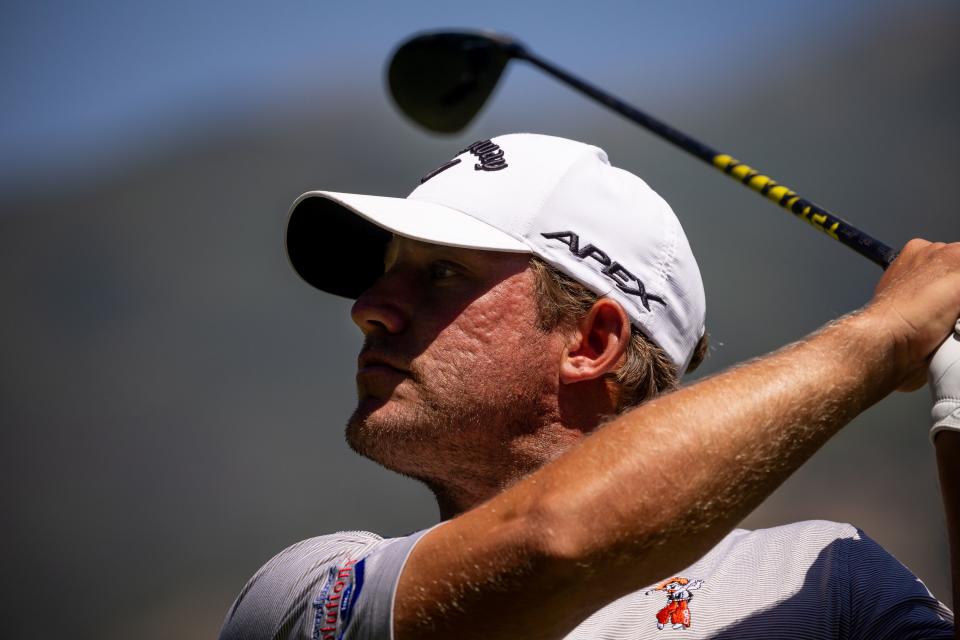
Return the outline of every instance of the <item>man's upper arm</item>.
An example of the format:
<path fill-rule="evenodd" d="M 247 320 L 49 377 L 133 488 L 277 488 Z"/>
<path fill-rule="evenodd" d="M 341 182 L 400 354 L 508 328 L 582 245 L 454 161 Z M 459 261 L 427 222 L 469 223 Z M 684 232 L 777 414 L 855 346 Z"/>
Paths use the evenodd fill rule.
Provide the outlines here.
<path fill-rule="evenodd" d="M 230 609 L 220 635 L 221 640 L 297 639 L 340 640 L 368 640 L 389 638 L 393 597 L 399 575 L 407 556 L 421 534 L 386 540 L 372 534 L 361 532 L 343 532 L 302 541 L 284 550 L 268 562 L 251 578 Z"/>
<path fill-rule="evenodd" d="M 954 637 L 954 618 L 949 609 L 935 598 L 921 581 L 877 543 L 858 529 L 858 539 L 847 545 L 844 562 L 849 581 L 849 638 L 860 640 L 911 640 L 950 639 Z"/>

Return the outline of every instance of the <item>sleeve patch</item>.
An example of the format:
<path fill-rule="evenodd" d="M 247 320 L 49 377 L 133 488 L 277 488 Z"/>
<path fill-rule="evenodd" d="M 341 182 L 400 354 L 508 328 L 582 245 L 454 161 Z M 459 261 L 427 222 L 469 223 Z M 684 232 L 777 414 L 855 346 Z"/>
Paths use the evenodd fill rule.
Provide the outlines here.
<path fill-rule="evenodd" d="M 342 640 L 351 619 L 354 608 L 363 586 L 365 560 L 349 560 L 341 567 L 331 567 L 328 573 L 323 586 L 313 603 L 315 611 L 312 638 L 316 640 Z"/>

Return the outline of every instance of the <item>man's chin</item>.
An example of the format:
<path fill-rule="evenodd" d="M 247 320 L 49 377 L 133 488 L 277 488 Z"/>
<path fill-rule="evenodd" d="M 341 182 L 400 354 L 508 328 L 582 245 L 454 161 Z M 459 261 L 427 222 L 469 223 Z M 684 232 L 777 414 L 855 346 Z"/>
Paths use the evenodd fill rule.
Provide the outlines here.
<path fill-rule="evenodd" d="M 357 453 L 389 467 L 389 458 L 403 448 L 404 443 L 411 440 L 415 430 L 410 423 L 409 416 L 404 416 L 402 408 L 395 402 L 368 396 L 359 400 L 357 407 L 347 422 L 346 437 L 349 446 Z"/>
<path fill-rule="evenodd" d="M 366 395 L 359 398 L 355 409 L 348 421 L 348 425 L 355 423 L 366 422 L 375 414 L 382 409 L 389 403 L 389 399 L 380 398 L 370 395 Z"/>

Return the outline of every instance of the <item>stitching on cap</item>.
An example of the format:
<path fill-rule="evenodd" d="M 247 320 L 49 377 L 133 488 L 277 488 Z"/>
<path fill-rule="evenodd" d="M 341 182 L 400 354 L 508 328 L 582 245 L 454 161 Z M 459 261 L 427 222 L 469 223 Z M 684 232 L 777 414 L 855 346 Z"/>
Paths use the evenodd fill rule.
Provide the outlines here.
<path fill-rule="evenodd" d="M 666 286 L 671 280 L 677 261 L 677 249 L 679 237 L 679 230 L 678 225 L 673 224 L 669 224 L 669 234 L 667 240 L 667 246 L 659 268 L 659 274 Z M 656 196 L 665 207 L 669 207 L 665 201 L 658 195 Z M 665 222 L 672 223 L 668 216 L 664 214 Z"/>

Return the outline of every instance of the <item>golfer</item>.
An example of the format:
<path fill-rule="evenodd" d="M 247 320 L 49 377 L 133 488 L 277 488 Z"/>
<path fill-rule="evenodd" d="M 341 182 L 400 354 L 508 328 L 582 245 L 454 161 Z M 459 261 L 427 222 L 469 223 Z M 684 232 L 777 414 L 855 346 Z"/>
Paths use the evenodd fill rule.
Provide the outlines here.
<path fill-rule="evenodd" d="M 908 570 L 855 526 L 815 520 L 752 532 L 733 527 L 851 419 L 895 390 L 914 390 L 925 383 L 928 360 L 960 317 L 960 245 L 912 240 L 880 281 L 871 302 L 794 344 L 696 383 L 680 387 L 680 378 L 698 365 L 706 351 L 705 296 L 698 266 L 675 213 L 641 179 L 611 165 L 600 148 L 556 137 L 517 133 L 475 143 L 432 171 L 406 199 L 315 191 L 302 195 L 292 207 L 286 243 L 292 265 L 308 284 L 356 300 L 351 316 L 365 337 L 356 375 L 358 402 L 346 431 L 352 449 L 394 471 L 422 480 L 437 497 L 442 523 L 390 540 L 368 532 L 334 532 L 294 544 L 267 562 L 242 589 L 224 623 L 221 639 L 574 639 L 707 638 L 896 639 L 953 637 L 953 615 Z M 960 433 L 938 435 L 957 447 Z"/>

